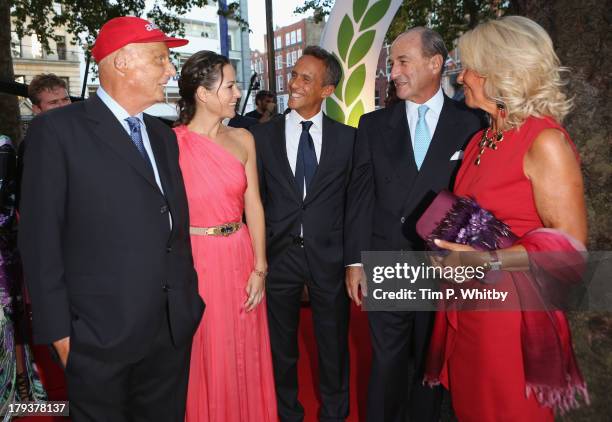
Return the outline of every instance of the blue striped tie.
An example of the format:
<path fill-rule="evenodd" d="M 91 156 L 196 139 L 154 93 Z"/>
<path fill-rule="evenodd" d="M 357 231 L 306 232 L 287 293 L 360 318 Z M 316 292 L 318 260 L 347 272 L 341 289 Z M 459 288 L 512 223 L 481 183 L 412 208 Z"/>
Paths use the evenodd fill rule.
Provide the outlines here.
<path fill-rule="evenodd" d="M 414 152 L 415 159 L 417 167 L 419 171 L 424 160 L 431 141 L 431 137 L 425 119 L 425 115 L 429 109 L 425 104 L 418 107 L 418 119 L 415 131 Z"/>
<path fill-rule="evenodd" d="M 148 168 L 150 168 L 153 172 L 152 164 L 149 156 L 144 146 L 141 130 L 140 121 L 137 117 L 129 117 L 125 119 L 127 121 L 130 131 L 130 136 L 133 143 L 147 164 Z"/>

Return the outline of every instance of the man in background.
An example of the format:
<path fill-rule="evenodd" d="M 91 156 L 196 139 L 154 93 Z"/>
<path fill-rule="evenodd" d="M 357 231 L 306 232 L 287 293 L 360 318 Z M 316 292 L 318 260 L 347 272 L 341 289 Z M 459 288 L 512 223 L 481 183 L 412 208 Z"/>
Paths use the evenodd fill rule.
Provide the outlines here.
<path fill-rule="evenodd" d="M 256 105 L 256 109 L 250 112 L 245 114 L 246 117 L 250 117 L 255 119 L 260 122 L 262 118 L 267 116 L 266 121 L 270 119 L 270 114 L 274 112 L 275 104 L 275 95 L 270 91 L 265 90 L 261 90 L 256 94 L 255 101 Z M 269 110 L 272 108 L 274 110 Z"/>
<path fill-rule="evenodd" d="M 47 74 L 40 74 L 35 76 L 30 83 L 28 87 L 28 96 L 32 104 L 32 110 L 34 115 L 56 108 L 62 107 L 71 103 L 66 81 L 52 73 Z"/>

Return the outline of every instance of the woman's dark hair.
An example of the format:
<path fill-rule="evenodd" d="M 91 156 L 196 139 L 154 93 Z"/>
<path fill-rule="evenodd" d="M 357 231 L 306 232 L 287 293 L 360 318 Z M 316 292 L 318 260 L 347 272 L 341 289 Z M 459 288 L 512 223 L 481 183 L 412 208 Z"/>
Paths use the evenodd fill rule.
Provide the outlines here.
<path fill-rule="evenodd" d="M 194 116 L 196 111 L 196 103 L 195 96 L 197 89 L 201 86 L 209 90 L 213 88 L 217 83 L 219 79 L 223 80 L 223 67 L 231 62 L 224 56 L 211 51 L 203 50 L 194 54 L 186 61 L 182 67 L 180 77 L 178 82 L 180 99 L 178 102 L 179 116 L 175 125 L 188 125 Z"/>

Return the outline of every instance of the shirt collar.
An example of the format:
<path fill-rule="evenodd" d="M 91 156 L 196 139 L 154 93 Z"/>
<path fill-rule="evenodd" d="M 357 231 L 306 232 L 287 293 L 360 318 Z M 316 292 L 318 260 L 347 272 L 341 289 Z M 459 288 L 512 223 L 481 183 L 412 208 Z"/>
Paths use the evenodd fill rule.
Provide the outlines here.
<path fill-rule="evenodd" d="M 106 105 L 117 119 L 123 124 L 128 117 L 131 117 L 127 111 L 115 100 L 100 86 L 97 90 L 96 94 L 101 101 Z M 143 117 L 143 112 L 141 112 L 132 117 L 134 117 L 138 118 L 141 124 L 144 124 Z"/>
<path fill-rule="evenodd" d="M 290 121 L 295 125 L 300 126 L 300 123 L 307 120 L 312 121 L 315 128 L 322 130 L 322 123 L 323 113 L 321 109 L 316 115 L 309 119 L 304 119 L 296 110 L 291 110 L 291 112 L 286 115 L 286 120 Z"/>
<path fill-rule="evenodd" d="M 429 100 L 427 100 L 424 104 L 432 111 L 439 116 L 441 112 L 444 102 L 444 97 L 443 92 L 441 86 L 438 90 Z M 417 109 L 421 105 L 408 100 L 406 100 L 406 110 L 409 115 L 412 113 L 418 114 Z"/>

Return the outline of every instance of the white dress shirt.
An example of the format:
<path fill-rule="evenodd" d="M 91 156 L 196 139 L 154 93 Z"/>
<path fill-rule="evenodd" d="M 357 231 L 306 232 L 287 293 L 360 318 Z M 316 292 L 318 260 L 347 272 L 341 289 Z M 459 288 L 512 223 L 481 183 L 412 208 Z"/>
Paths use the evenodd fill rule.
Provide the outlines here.
<path fill-rule="evenodd" d="M 425 115 L 425 121 L 429 130 L 429 134 L 433 140 L 433 138 L 444 102 L 444 97 L 442 89 L 440 87 L 434 96 L 424 103 L 429 109 Z M 418 120 L 418 107 L 423 104 L 419 104 L 406 100 L 406 112 L 412 144 L 414 151 L 415 133 Z"/>
<path fill-rule="evenodd" d="M 301 121 L 312 121 L 313 123 L 309 131 L 314 143 L 317 162 L 320 162 L 321 151 L 322 147 L 322 132 L 323 112 L 319 111 L 316 115 L 309 119 L 305 119 L 298 114 L 295 110 L 293 110 L 285 116 L 285 138 L 286 142 L 287 156 L 292 171 L 295 176 L 299 142 L 302 131 Z"/>

